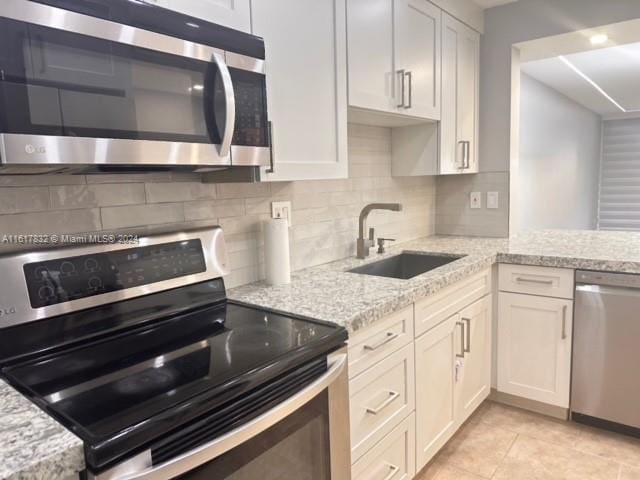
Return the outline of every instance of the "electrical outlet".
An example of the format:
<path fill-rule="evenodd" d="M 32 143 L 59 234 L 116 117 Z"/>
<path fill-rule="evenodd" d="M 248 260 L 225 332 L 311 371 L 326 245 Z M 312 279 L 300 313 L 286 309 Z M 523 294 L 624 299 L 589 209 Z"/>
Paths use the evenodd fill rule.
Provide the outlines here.
<path fill-rule="evenodd" d="M 288 226 L 291 226 L 292 215 L 291 202 L 289 201 L 283 201 L 281 202 L 271 202 L 271 208 L 272 212 L 271 214 L 272 218 L 286 218 L 288 222 Z"/>
<path fill-rule="evenodd" d="M 487 192 L 487 208 L 490 209 L 498 209 L 499 207 L 499 192 L 495 191 L 490 191 L 492 192 Z"/>
<path fill-rule="evenodd" d="M 478 209 L 482 208 L 482 192 L 471 192 L 470 195 L 470 208 L 473 209 Z"/>

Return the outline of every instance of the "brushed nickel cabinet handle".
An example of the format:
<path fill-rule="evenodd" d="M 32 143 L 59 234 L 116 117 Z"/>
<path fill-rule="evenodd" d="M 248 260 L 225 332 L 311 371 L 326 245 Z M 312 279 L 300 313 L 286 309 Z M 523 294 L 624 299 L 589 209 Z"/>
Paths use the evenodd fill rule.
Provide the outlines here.
<path fill-rule="evenodd" d="M 456 326 L 457 325 L 461 327 L 461 353 L 456 353 L 456 357 L 463 358 L 464 358 L 465 348 L 465 326 L 463 322 L 456 322 Z"/>
<path fill-rule="evenodd" d="M 465 157 L 465 167 L 466 169 L 470 168 L 470 141 L 465 141 L 465 152 L 466 150 Z"/>
<path fill-rule="evenodd" d="M 376 415 L 382 411 L 399 397 L 400 393 L 392 390 L 388 390 L 387 393 L 388 394 L 387 398 L 376 407 L 366 407 L 366 412 L 371 414 Z"/>
<path fill-rule="evenodd" d="M 399 108 L 405 108 L 405 69 L 401 69 L 397 71 L 397 73 L 400 77 L 401 85 L 401 103 L 396 106 Z"/>
<path fill-rule="evenodd" d="M 566 319 L 567 307 L 565 304 L 562 308 L 562 330 L 561 339 L 564 340 L 567 338 L 566 325 Z"/>
<path fill-rule="evenodd" d="M 387 463 L 387 468 L 389 469 L 389 473 L 382 479 L 385 480 L 391 480 L 400 470 L 401 469 L 397 466 L 389 463 Z"/>
<path fill-rule="evenodd" d="M 462 155 L 460 169 L 465 169 L 466 161 L 465 156 L 466 158 L 466 154 L 465 141 L 458 141 L 458 145 L 462 146 L 461 147 L 461 157 Z M 456 165 L 457 163 L 457 158 L 456 160 Z"/>
<path fill-rule="evenodd" d="M 407 71 L 404 75 L 408 78 L 408 104 L 403 107 L 406 109 L 412 108 L 412 73 L 411 71 Z M 403 104 L 404 102 L 404 97 L 403 99 Z"/>
<path fill-rule="evenodd" d="M 378 342 L 373 344 L 365 344 L 364 347 L 365 350 L 374 351 L 379 348 L 393 340 L 399 337 L 399 334 L 394 332 L 387 332 L 384 338 Z"/>
<path fill-rule="evenodd" d="M 464 352 L 469 353 L 471 352 L 471 336 L 470 332 L 471 328 L 470 321 L 471 323 L 471 319 L 467 318 L 462 318 L 463 321 L 466 322 L 466 340 L 467 346 L 464 350 Z"/>
<path fill-rule="evenodd" d="M 531 283 L 547 285 L 553 285 L 553 280 L 541 280 L 525 278 L 521 277 L 517 277 L 515 282 L 526 283 Z"/>

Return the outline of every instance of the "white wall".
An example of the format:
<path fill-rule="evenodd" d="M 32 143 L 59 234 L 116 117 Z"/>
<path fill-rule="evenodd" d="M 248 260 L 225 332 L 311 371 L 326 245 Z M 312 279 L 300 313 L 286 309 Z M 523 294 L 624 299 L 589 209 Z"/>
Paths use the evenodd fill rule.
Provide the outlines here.
<path fill-rule="evenodd" d="M 520 0 L 517 2 L 489 9 L 485 13 L 485 30 L 481 44 L 480 117 L 480 167 L 482 171 L 509 171 L 510 101 L 510 90 L 511 46 L 515 43 L 622 21 L 640 17 L 640 0 Z"/>
<path fill-rule="evenodd" d="M 518 231 L 533 229 L 558 228 L 567 229 L 596 229 L 597 203 L 601 146 L 601 120 L 600 116 L 530 76 L 522 74 L 521 81 L 519 170 L 514 188 L 518 188 L 519 202 L 518 209 L 512 211 L 514 225 Z"/>

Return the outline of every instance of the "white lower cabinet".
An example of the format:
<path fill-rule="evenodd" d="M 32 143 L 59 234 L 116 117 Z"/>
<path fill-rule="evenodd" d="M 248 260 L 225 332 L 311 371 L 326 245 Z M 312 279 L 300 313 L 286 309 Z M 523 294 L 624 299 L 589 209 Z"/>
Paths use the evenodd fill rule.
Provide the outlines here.
<path fill-rule="evenodd" d="M 374 479 L 387 480 L 411 480 L 415 474 L 415 415 L 411 414 L 395 428 L 381 441 L 352 466 L 352 480 L 370 480 Z"/>
<path fill-rule="evenodd" d="M 350 423 L 352 454 L 352 461 L 356 461 L 366 452 L 387 435 L 397 424 L 414 410 L 415 404 L 414 379 L 414 365 L 413 344 L 409 344 L 386 358 L 351 380 L 349 385 L 350 403 Z"/>
<path fill-rule="evenodd" d="M 491 386 L 491 315 L 492 295 L 486 295 L 415 340 L 416 362 L 416 420 L 417 470 L 423 468 L 451 437 L 460 426 L 489 395 Z"/>
<path fill-rule="evenodd" d="M 461 375 L 459 375 L 459 400 L 457 406 L 457 419 L 460 424 L 466 421 L 470 416 L 490 394 L 491 385 L 492 333 L 492 295 L 488 295 L 477 301 L 460 312 L 460 319 L 465 327 L 465 351 L 462 363 Z"/>
<path fill-rule="evenodd" d="M 409 480 L 427 464 L 490 393 L 492 325 L 491 269 L 487 269 L 396 312 L 368 328 L 358 332 L 349 339 L 350 397 L 350 420 L 352 468 L 352 480 Z M 417 338 L 413 339 L 414 325 Z"/>
<path fill-rule="evenodd" d="M 455 315 L 423 335 L 415 341 L 416 372 L 416 467 L 418 471 L 431 459 L 455 432 L 456 426 L 456 354 L 461 355 L 462 351 L 459 329 L 459 315 Z"/>
<path fill-rule="evenodd" d="M 571 300 L 523 294 L 499 292 L 498 333 L 498 391 L 565 408 L 569 407 L 573 305 Z"/>

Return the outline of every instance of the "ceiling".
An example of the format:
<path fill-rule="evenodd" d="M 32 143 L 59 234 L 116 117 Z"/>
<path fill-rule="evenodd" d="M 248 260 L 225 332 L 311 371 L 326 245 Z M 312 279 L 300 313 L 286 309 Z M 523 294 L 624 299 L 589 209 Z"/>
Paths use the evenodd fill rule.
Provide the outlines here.
<path fill-rule="evenodd" d="M 564 56 L 539 60 L 522 64 L 522 71 L 591 110 L 606 117 L 616 116 L 637 116 L 640 111 L 640 43 L 599 49 Z M 589 79 L 596 84 L 590 83 Z M 616 106 L 615 101 L 620 107 Z"/>
<path fill-rule="evenodd" d="M 519 0 L 473 0 L 474 2 L 482 8 L 485 9 L 491 8 L 497 6 L 515 2 Z"/>

